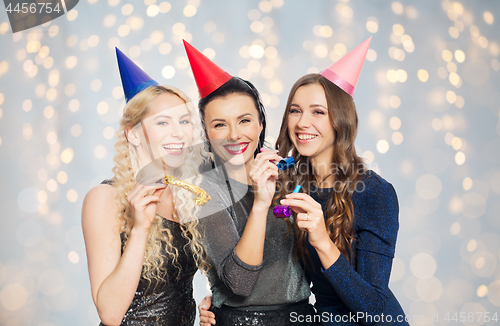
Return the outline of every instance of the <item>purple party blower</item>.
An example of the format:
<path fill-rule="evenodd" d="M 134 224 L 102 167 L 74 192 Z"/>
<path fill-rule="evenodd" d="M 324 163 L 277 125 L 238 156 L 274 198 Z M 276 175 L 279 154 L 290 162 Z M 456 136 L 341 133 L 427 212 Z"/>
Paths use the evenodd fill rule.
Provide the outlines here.
<path fill-rule="evenodd" d="M 273 208 L 273 215 L 278 218 L 289 218 L 291 215 L 291 210 L 290 206 L 286 205 L 278 205 Z M 297 193 L 300 191 L 301 187 L 300 185 L 297 185 L 292 193 Z"/>

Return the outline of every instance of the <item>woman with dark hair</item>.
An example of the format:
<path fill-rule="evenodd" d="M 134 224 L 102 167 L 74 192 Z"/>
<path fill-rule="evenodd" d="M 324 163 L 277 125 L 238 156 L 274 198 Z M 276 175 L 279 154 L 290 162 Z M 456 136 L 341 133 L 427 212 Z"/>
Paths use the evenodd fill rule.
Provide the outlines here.
<path fill-rule="evenodd" d="M 232 95 L 240 95 L 249 97 L 258 113 L 258 119 L 261 129 L 257 145 L 253 154 L 254 157 L 260 153 L 260 148 L 263 148 L 265 141 L 266 119 L 265 110 L 257 90 L 251 82 L 242 79 L 238 77 L 231 77 L 228 81 L 215 91 L 200 99 L 198 106 L 202 123 L 203 123 L 206 131 L 205 116 L 206 108 L 209 103 L 218 98 L 226 98 Z M 221 156 L 225 156 L 223 153 Z"/>
<path fill-rule="evenodd" d="M 281 187 L 278 197 L 282 205 L 289 205 L 296 214 L 293 223 L 296 239 L 296 253 L 304 264 L 307 277 L 313 284 L 312 290 L 316 298 L 316 306 L 323 325 L 406 325 L 404 312 L 388 286 L 398 230 L 398 203 L 395 191 L 391 184 L 374 172 L 365 168 L 362 160 L 356 153 L 354 142 L 356 138 L 358 119 L 352 96 L 369 44 L 367 40 L 338 62 L 320 74 L 309 74 L 301 78 L 293 85 L 288 98 L 276 147 L 280 155 L 291 155 L 296 158 L 300 174 L 290 170 L 280 175 Z M 302 185 L 303 193 L 285 195 L 290 185 Z"/>
<path fill-rule="evenodd" d="M 308 302 L 310 290 L 299 262 L 293 258 L 293 232 L 287 236 L 288 226 L 285 221 L 276 219 L 269 209 L 274 195 L 278 169 L 272 161 L 282 159 L 272 150 L 260 153 L 265 137 L 265 113 L 259 94 L 251 83 L 236 77 L 231 77 L 185 41 L 186 49 L 200 93 L 199 109 L 216 167 L 212 172 L 205 173 L 201 186 L 212 198 L 201 210 L 200 223 L 203 240 L 211 266 L 208 273 L 213 299 L 211 309 L 218 325 L 293 325 L 290 315 L 294 313 L 303 317 L 314 315 L 314 309 Z"/>

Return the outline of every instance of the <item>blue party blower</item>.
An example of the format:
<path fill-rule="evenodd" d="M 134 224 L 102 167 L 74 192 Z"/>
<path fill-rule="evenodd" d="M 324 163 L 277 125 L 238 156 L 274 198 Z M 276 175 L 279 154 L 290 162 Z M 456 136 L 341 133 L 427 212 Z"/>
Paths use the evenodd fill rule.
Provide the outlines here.
<path fill-rule="evenodd" d="M 289 156 L 290 157 L 287 157 L 277 163 L 277 166 L 280 171 L 283 171 L 293 167 L 295 164 L 295 160 L 293 157 Z"/>

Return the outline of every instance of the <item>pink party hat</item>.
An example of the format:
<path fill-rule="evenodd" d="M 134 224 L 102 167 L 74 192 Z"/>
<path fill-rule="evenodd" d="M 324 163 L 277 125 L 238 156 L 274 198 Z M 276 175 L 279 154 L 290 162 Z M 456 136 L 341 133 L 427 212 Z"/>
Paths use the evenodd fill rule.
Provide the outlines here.
<path fill-rule="evenodd" d="M 354 91 L 360 74 L 372 37 L 369 38 L 348 53 L 328 68 L 320 73 L 323 76 L 352 96 L 353 96 Z"/>

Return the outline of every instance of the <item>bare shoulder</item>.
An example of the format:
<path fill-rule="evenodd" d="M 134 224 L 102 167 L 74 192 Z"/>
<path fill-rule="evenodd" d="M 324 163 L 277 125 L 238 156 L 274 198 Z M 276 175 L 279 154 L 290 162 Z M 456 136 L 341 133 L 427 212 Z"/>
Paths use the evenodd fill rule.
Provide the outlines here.
<path fill-rule="evenodd" d="M 101 201 L 105 201 L 106 202 L 111 199 L 115 199 L 118 194 L 118 193 L 115 188 L 108 184 L 100 184 L 96 186 L 95 186 L 89 190 L 85 197 L 84 204 L 89 204 L 97 203 Z"/>
<path fill-rule="evenodd" d="M 82 211 L 82 224 L 89 222 L 91 223 L 96 220 L 102 223 L 110 223 L 114 224 L 117 222 L 118 212 L 117 198 L 118 192 L 111 185 L 105 184 L 100 184 L 89 190 L 84 199 Z"/>

